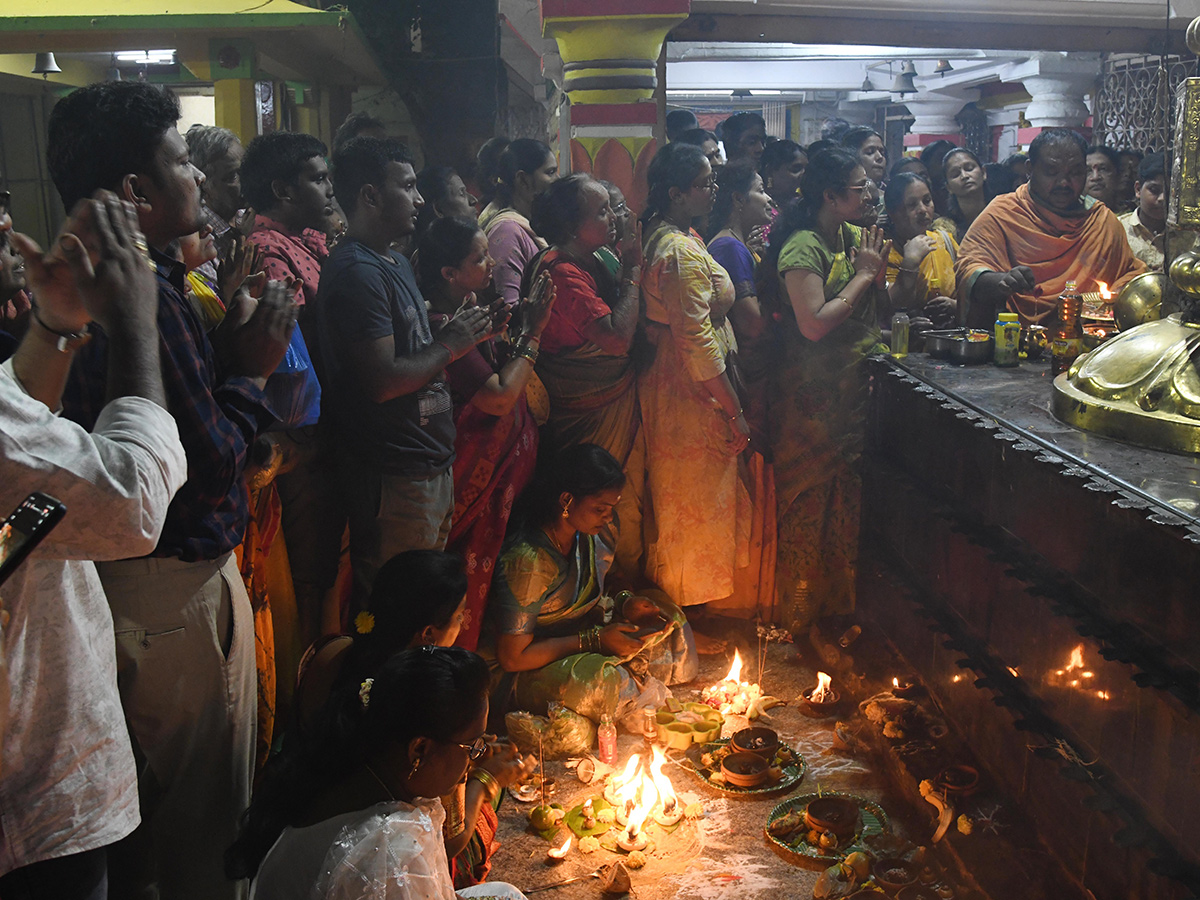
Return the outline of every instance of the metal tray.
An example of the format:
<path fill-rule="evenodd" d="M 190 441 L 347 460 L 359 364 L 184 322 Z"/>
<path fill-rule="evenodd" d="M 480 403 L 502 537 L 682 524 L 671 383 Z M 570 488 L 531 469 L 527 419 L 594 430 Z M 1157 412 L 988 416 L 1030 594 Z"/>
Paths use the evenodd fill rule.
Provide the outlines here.
<path fill-rule="evenodd" d="M 981 329 L 960 328 L 956 329 L 928 331 L 923 334 L 925 351 L 934 359 L 946 359 L 964 365 L 978 364 L 988 362 L 992 358 L 994 346 L 994 338 L 991 333 Z M 984 340 L 968 340 L 968 334 L 982 335 Z"/>

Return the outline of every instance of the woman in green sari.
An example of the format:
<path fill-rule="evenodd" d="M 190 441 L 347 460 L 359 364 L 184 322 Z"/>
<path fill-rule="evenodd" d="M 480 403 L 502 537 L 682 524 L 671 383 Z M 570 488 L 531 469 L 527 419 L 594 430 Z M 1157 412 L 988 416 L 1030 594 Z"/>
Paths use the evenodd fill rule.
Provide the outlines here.
<path fill-rule="evenodd" d="M 659 592 L 609 594 L 605 584 L 613 543 L 610 527 L 626 479 L 618 461 L 604 449 L 591 443 L 570 447 L 555 458 L 550 471 L 535 481 L 525 519 L 512 530 L 495 574 L 488 614 L 492 644 L 484 654 L 494 660 L 493 670 L 499 679 L 492 698 L 498 712 L 514 707 L 541 713 L 554 700 L 595 722 L 606 712 L 620 718 L 637 707 L 637 699 L 653 678 L 668 685 L 692 680 L 698 668 L 692 635 L 682 611 Z"/>
<path fill-rule="evenodd" d="M 824 616 L 854 612 L 862 483 L 857 469 L 865 430 L 867 383 L 864 361 L 869 354 L 883 351 L 879 321 L 888 297 L 878 286 L 890 248 L 880 230 L 852 225 L 871 201 L 871 183 L 855 153 L 834 147 L 814 155 L 802 181 L 803 198 L 774 224 L 760 294 L 781 322 L 782 358 L 775 370 L 771 409 L 779 536 L 777 571 L 778 619 L 795 632 Z"/>

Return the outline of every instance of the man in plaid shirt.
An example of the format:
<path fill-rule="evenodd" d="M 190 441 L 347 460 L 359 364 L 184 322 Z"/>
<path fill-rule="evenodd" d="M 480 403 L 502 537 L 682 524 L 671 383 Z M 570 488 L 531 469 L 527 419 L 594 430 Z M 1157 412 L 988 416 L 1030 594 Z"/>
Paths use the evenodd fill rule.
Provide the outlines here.
<path fill-rule="evenodd" d="M 256 302 L 240 290 L 211 343 L 183 292 L 184 266 L 164 252 L 173 240 L 200 228 L 202 173 L 192 165 L 184 139 L 175 128 L 181 111 L 176 96 L 143 83 L 111 82 L 80 88 L 58 102 L 50 117 L 47 151 L 50 173 L 67 208 L 99 188 L 111 189 L 135 206 L 155 266 L 159 296 L 158 324 L 167 408 L 176 421 L 188 461 L 188 479 L 171 503 L 159 543 L 150 556 L 98 566 L 114 619 L 120 694 L 138 759 L 143 824 L 110 854 L 110 882 L 117 895 L 171 898 L 233 898 L 245 896 L 247 886 L 224 878 L 223 851 L 235 836 L 238 818 L 249 801 L 257 707 L 252 609 L 232 554 L 248 524 L 248 499 L 242 476 L 254 437 L 275 419 L 262 389 L 284 355 L 295 320 L 295 306 L 276 283 Z M 104 402 L 109 341 L 99 332 L 78 355 L 63 401 L 64 414 L 90 430 Z"/>

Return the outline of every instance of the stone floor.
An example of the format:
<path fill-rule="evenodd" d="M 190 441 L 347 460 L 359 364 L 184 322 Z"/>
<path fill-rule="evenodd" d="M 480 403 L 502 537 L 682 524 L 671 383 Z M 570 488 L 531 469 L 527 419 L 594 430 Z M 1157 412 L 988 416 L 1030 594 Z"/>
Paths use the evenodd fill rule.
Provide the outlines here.
<path fill-rule="evenodd" d="M 667 770 L 675 788 L 686 802 L 700 800 L 705 814 L 682 839 L 674 841 L 665 859 L 652 859 L 646 869 L 632 873 L 637 900 L 668 898 L 715 900 L 784 897 L 808 900 L 819 873 L 785 861 L 768 846 L 763 830 L 771 810 L 785 798 L 818 790 L 848 791 L 879 803 L 888 812 L 894 833 L 918 832 L 926 838 L 930 825 L 907 811 L 907 804 L 887 798 L 885 777 L 869 760 L 833 749 L 835 718 L 819 720 L 806 717 L 797 709 L 796 696 L 816 683 L 815 670 L 804 657 L 816 659 L 811 647 L 803 654 L 791 643 L 770 643 L 760 681 L 763 692 L 789 701 L 787 706 L 771 709 L 767 724 L 804 757 L 809 767 L 803 781 L 790 792 L 765 799 L 745 800 L 723 796 L 678 766 Z M 605 849 L 583 856 L 573 844 L 566 860 L 549 866 L 546 850 L 563 842 L 568 832 L 564 827 L 553 842 L 548 842 L 526 826 L 528 806 L 507 798 L 500 810 L 502 847 L 496 856 L 492 879 L 508 881 L 526 890 L 588 873 L 619 857 Z M 583 785 L 562 761 L 546 761 L 547 772 L 558 782 L 555 798 L 566 810 L 599 792 L 596 785 Z M 698 700 L 701 688 L 720 681 L 729 669 L 729 657 L 704 657 L 700 677 L 691 684 L 675 688 L 675 696 L 681 700 Z M 743 680 L 755 680 L 759 647 L 752 626 L 739 623 L 723 631 L 739 647 L 746 664 Z M 544 892 L 545 900 L 577 900 L 599 896 L 597 880 L 589 879 Z M 621 732 L 618 742 L 618 763 L 623 763 L 643 739 Z M 724 737 L 745 726 L 745 720 L 726 720 Z M 853 702 L 844 702 L 839 718 L 856 715 Z"/>

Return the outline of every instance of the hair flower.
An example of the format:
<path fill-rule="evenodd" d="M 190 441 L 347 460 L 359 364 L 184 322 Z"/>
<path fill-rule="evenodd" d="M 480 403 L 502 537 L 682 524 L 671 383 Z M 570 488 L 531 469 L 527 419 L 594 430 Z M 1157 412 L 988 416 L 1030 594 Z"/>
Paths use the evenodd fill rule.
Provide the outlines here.
<path fill-rule="evenodd" d="M 371 612 L 363 611 L 357 614 L 354 621 L 355 629 L 358 634 L 365 635 L 371 633 L 375 626 L 375 618 Z"/>
<path fill-rule="evenodd" d="M 359 692 L 359 698 L 364 711 L 368 708 L 369 704 L 370 694 L 373 684 L 374 678 L 367 678 L 361 684 Z"/>

